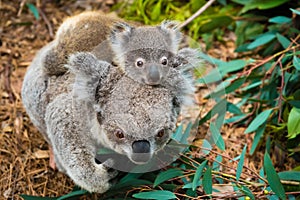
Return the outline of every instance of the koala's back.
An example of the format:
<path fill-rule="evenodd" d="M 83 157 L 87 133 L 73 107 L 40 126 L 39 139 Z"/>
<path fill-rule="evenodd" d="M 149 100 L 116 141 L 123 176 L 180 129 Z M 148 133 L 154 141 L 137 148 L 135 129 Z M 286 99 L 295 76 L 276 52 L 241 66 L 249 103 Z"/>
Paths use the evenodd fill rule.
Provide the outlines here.
<path fill-rule="evenodd" d="M 57 31 L 56 36 L 53 42 L 54 44 L 48 53 L 44 60 L 45 64 L 45 72 L 51 75 L 61 75 L 67 71 L 64 66 L 67 62 L 69 56 L 74 53 L 81 52 L 91 52 L 99 45 L 102 47 L 97 49 L 97 51 L 103 49 L 101 52 L 98 52 L 99 59 L 106 60 L 111 58 L 111 50 L 107 47 L 109 47 L 107 39 L 112 27 L 115 22 L 121 21 L 120 19 L 109 16 L 104 15 L 98 12 L 84 12 L 84 13 L 71 17 L 64 21 Z"/>
<path fill-rule="evenodd" d="M 71 73 L 66 73 L 61 76 L 51 76 L 47 75 L 44 71 L 44 63 L 43 61 L 48 52 L 52 47 L 54 43 L 50 43 L 39 51 L 29 67 L 24 79 L 21 92 L 23 104 L 27 112 L 33 123 L 44 136 L 48 139 L 46 135 L 46 127 L 44 119 L 46 110 L 48 104 L 54 100 L 60 94 L 69 92 L 73 89 L 71 85 L 74 81 L 74 77 Z"/>

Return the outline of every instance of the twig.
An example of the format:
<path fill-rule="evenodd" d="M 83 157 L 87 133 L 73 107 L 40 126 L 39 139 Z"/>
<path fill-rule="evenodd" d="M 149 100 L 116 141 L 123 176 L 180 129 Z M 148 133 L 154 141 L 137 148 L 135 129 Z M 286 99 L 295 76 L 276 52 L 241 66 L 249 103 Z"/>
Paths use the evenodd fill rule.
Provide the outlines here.
<path fill-rule="evenodd" d="M 215 0 L 210 0 L 195 13 L 189 18 L 181 24 L 180 23 L 179 28 L 182 28 L 188 24 L 196 18 L 208 8 Z"/>
<path fill-rule="evenodd" d="M 22 0 L 20 4 L 20 6 L 19 10 L 17 14 L 17 15 L 19 18 L 21 14 L 24 6 L 26 2 L 26 0 Z"/>
<path fill-rule="evenodd" d="M 38 11 L 45 22 L 47 26 L 49 33 L 50 37 L 52 38 L 54 37 L 53 30 L 53 29 L 50 22 L 45 14 L 40 7 L 36 7 L 38 8 Z"/>
<path fill-rule="evenodd" d="M 10 78 L 11 74 L 11 66 L 7 65 L 9 64 L 4 64 L 5 80 L 5 89 L 7 92 L 9 96 L 9 100 L 12 104 L 15 100 L 15 97 L 12 91 Z"/>

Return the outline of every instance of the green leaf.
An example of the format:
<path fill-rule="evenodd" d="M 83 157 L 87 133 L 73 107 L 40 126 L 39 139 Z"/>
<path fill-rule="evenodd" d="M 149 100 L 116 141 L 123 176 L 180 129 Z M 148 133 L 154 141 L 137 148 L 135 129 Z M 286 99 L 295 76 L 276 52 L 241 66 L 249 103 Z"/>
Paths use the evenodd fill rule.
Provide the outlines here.
<path fill-rule="evenodd" d="M 255 196 L 253 194 L 250 189 L 243 185 L 241 187 L 241 191 L 246 195 L 252 200 L 255 200 Z"/>
<path fill-rule="evenodd" d="M 77 191 L 73 191 L 65 195 L 58 198 L 56 199 L 59 200 L 63 200 L 67 199 L 71 197 L 75 197 L 81 195 L 87 194 L 89 192 L 85 190 L 75 190 Z"/>
<path fill-rule="evenodd" d="M 161 190 L 153 190 L 155 191 L 145 192 L 141 192 L 133 195 L 134 198 L 143 199 L 155 199 L 159 200 L 164 199 L 175 199 L 177 198 L 175 194 L 169 191 Z"/>
<path fill-rule="evenodd" d="M 273 109 L 270 109 L 266 110 L 262 112 L 258 115 L 256 117 L 250 124 L 248 128 L 245 131 L 245 133 L 249 133 L 257 130 L 259 127 L 260 126 L 265 122 L 266 122 L 271 113 L 272 113 Z"/>
<path fill-rule="evenodd" d="M 26 4 L 29 9 L 33 14 L 36 19 L 38 20 L 39 18 L 39 13 L 37 8 L 31 3 L 26 3 Z"/>
<path fill-rule="evenodd" d="M 218 69 L 219 69 L 221 74 L 222 74 L 222 76 L 226 75 L 228 73 L 237 71 L 242 69 L 246 66 L 247 62 L 245 60 L 237 59 L 239 60 L 235 60 L 227 62 L 221 62 L 217 63 Z"/>
<path fill-rule="evenodd" d="M 210 126 L 210 130 L 212 134 L 212 138 L 214 142 L 220 150 L 224 151 L 225 149 L 225 143 L 219 131 L 214 123 L 211 123 Z"/>
<path fill-rule="evenodd" d="M 298 108 L 293 107 L 289 114 L 287 126 L 288 130 L 288 138 L 291 139 L 295 138 L 300 132 L 300 109 Z"/>
<path fill-rule="evenodd" d="M 300 11 L 298 10 L 297 10 L 290 8 L 290 10 L 294 13 L 298 15 L 300 15 Z"/>
<path fill-rule="evenodd" d="M 204 155 L 206 155 L 210 153 L 210 150 L 212 150 L 212 147 L 210 143 L 205 139 L 204 138 L 202 145 L 202 151 Z"/>
<path fill-rule="evenodd" d="M 151 13 L 151 19 L 154 21 L 158 20 L 160 16 L 161 12 L 161 6 L 162 2 L 161 0 L 157 2 L 153 9 Z"/>
<path fill-rule="evenodd" d="M 44 197 L 34 196 L 21 194 L 20 196 L 25 200 L 57 200 L 57 197 Z"/>
<path fill-rule="evenodd" d="M 182 170 L 176 169 L 168 169 L 168 170 L 161 172 L 156 178 L 153 184 L 153 187 L 155 187 L 159 185 L 161 183 L 168 180 L 173 178 L 175 177 L 182 176 L 183 174 Z"/>
<path fill-rule="evenodd" d="M 284 172 L 279 172 L 278 175 L 281 180 L 297 181 L 299 181 L 300 183 L 300 171 L 282 171 Z"/>
<path fill-rule="evenodd" d="M 271 19 L 270 17 L 269 22 L 274 23 L 282 24 L 291 22 L 292 20 L 293 19 L 283 16 L 277 16 L 272 18 Z"/>
<path fill-rule="evenodd" d="M 207 160 L 205 160 L 205 161 L 201 163 L 202 164 L 198 166 L 196 171 L 194 177 L 192 184 L 192 188 L 194 192 L 198 186 L 200 185 L 198 185 L 201 175 L 202 177 L 202 172 L 204 168 L 207 164 Z"/>
<path fill-rule="evenodd" d="M 260 140 L 264 133 L 266 127 L 266 123 L 265 123 L 259 127 L 256 132 L 254 137 L 250 151 L 250 155 L 254 155 L 252 154 L 254 153 L 256 148 L 260 141 Z"/>
<path fill-rule="evenodd" d="M 293 65 L 296 69 L 300 71 L 300 59 L 296 56 L 294 54 L 293 59 Z"/>
<path fill-rule="evenodd" d="M 248 45 L 247 49 L 251 50 L 257 47 L 265 44 L 269 42 L 275 38 L 276 36 L 275 34 L 271 32 L 266 32 L 268 33 L 263 34 L 255 39 L 253 42 Z"/>
<path fill-rule="evenodd" d="M 291 42 L 291 41 L 282 35 L 278 33 L 276 33 L 276 36 L 278 40 L 283 47 L 283 48 L 287 49 Z"/>
<path fill-rule="evenodd" d="M 244 161 L 246 150 L 247 145 L 245 145 L 240 156 L 240 159 L 238 163 L 236 174 L 236 179 L 238 182 L 241 175 L 243 169 Z"/>
<path fill-rule="evenodd" d="M 282 184 L 281 183 L 279 177 L 274 168 L 270 157 L 268 153 L 266 152 L 264 156 L 264 170 L 266 173 L 268 182 L 273 192 L 280 198 L 284 200 L 286 199 L 285 191 Z"/>
<path fill-rule="evenodd" d="M 203 176 L 203 182 L 202 180 L 203 188 L 204 192 L 207 194 L 212 194 L 212 172 L 210 167 L 208 167 Z"/>

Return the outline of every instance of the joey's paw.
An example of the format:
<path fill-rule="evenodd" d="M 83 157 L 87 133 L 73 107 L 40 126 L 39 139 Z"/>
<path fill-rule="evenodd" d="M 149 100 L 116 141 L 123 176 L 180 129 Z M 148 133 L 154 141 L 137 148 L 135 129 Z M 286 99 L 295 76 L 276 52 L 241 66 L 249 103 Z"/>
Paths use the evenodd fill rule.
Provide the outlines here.
<path fill-rule="evenodd" d="M 87 75 L 92 77 L 95 76 L 101 76 L 105 70 L 109 69 L 110 65 L 109 63 L 98 59 L 97 58 L 94 54 L 87 52 L 80 52 L 78 53 L 72 54 L 69 59 L 68 66 L 69 69 L 74 73 L 83 73 Z"/>

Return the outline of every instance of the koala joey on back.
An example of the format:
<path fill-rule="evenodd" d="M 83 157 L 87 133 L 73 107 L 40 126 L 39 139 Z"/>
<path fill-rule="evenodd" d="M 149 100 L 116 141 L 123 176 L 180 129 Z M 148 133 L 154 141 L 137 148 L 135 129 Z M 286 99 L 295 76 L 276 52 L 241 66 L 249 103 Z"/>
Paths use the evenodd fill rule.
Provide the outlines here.
<path fill-rule="evenodd" d="M 55 39 L 49 52 L 45 58 L 45 72 L 51 75 L 59 75 L 66 72 L 65 64 L 67 63 L 70 54 L 78 52 L 92 52 L 101 60 L 117 65 L 125 72 L 127 76 L 139 82 L 150 85 L 156 85 L 163 84 L 166 77 L 169 72 L 170 68 L 174 68 L 186 74 L 187 71 L 199 65 L 199 59 L 197 59 L 197 50 L 189 48 L 178 50 L 182 35 L 179 30 L 177 21 L 165 21 L 156 26 L 137 26 L 132 24 L 126 23 L 122 20 L 115 17 L 109 17 L 97 12 L 86 12 L 68 19 L 61 25 L 57 32 Z"/>

